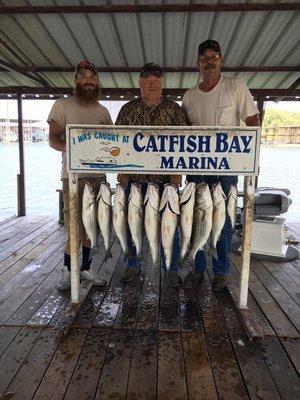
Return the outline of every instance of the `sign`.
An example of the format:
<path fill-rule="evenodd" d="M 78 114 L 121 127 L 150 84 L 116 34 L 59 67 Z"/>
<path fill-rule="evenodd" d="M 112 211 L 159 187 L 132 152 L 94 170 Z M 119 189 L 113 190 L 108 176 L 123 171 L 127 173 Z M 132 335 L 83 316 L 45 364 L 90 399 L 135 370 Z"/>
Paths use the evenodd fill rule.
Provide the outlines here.
<path fill-rule="evenodd" d="M 144 174 L 169 174 L 236 175 L 257 175 L 260 143 L 260 130 L 256 127 L 159 127 L 117 126 L 67 125 L 67 167 L 69 172 L 77 173 L 114 172 L 128 172 Z"/>

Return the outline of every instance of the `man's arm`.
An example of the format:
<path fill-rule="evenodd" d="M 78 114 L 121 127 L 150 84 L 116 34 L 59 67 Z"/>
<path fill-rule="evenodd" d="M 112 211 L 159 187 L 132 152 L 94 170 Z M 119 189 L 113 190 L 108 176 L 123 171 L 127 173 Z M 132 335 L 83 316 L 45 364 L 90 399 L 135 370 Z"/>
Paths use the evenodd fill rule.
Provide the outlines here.
<path fill-rule="evenodd" d="M 247 127 L 248 126 L 260 126 L 260 121 L 259 114 L 254 114 L 256 115 L 248 116 L 245 121 Z"/>
<path fill-rule="evenodd" d="M 66 141 L 63 139 L 65 134 L 65 129 L 58 124 L 58 123 L 53 120 L 52 119 L 49 123 L 49 143 L 50 147 L 54 149 L 59 151 L 66 152 Z"/>

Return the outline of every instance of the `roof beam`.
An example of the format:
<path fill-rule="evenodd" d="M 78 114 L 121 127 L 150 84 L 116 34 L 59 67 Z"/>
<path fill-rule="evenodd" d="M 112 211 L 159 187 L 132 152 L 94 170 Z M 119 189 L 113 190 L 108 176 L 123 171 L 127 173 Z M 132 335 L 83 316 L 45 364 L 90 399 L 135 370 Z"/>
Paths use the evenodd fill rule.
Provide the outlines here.
<path fill-rule="evenodd" d="M 300 72 L 300 65 L 295 66 L 223 66 L 222 69 L 223 72 L 286 72 Z M 15 65 L 14 67 L 21 71 L 30 73 L 53 72 L 74 72 L 74 67 L 53 67 L 49 66 L 21 67 Z M 122 72 L 133 73 L 140 72 L 141 67 L 98 67 L 99 72 L 115 73 Z M 197 67 L 161 67 L 164 72 L 172 72 L 176 73 L 181 72 L 199 72 Z M 0 72 L 7 70 L 0 67 Z"/>
<path fill-rule="evenodd" d="M 14 87 L 0 87 L 0 95 L 7 95 L 25 94 L 38 96 L 39 95 L 57 95 L 72 94 L 73 89 L 68 87 L 49 87 L 45 88 L 37 87 L 26 87 L 16 86 Z M 267 98 L 270 100 L 280 97 L 288 97 L 300 100 L 300 89 L 249 89 L 255 98 L 262 97 Z M 101 99 L 110 98 L 126 99 L 141 95 L 140 94 L 140 88 L 101 88 L 102 94 Z M 176 89 L 174 88 L 167 88 L 162 91 L 165 96 L 177 97 L 179 98 L 183 96 L 187 89 L 187 88 Z"/>
<path fill-rule="evenodd" d="M 216 4 L 145 4 L 119 5 L 97 5 L 65 6 L 0 6 L 0 14 L 42 14 L 93 13 L 155 13 L 178 12 L 211 12 L 218 11 L 225 12 L 254 11 L 293 11 L 300 10 L 300 6 L 299 2 L 285 3 L 234 3 L 226 4 L 222 3 Z"/>
<path fill-rule="evenodd" d="M 13 48 L 9 46 L 7 42 L 0 38 L 0 45 L 1 45 L 20 62 L 25 66 L 24 71 L 22 72 L 20 72 L 20 69 L 18 66 L 10 64 L 10 67 L 13 67 L 15 71 L 17 67 L 18 68 L 19 68 L 18 72 L 23 73 L 24 72 L 30 72 L 38 78 L 39 78 L 39 82 L 42 83 L 43 81 L 43 86 L 49 86 L 48 82 L 41 76 L 40 76 L 38 72 L 33 69 L 28 71 L 27 70 L 29 66 L 19 55 Z M 8 70 L 4 68 L 3 70 L 5 71 Z M 1 71 L 1 67 L 0 69 Z"/>
<path fill-rule="evenodd" d="M 0 65 L 2 65 L 6 68 L 4 68 L 5 71 L 9 70 L 17 72 L 23 75 L 40 84 L 45 87 L 49 86 L 49 85 L 46 80 L 45 81 L 42 77 L 38 77 L 28 72 L 21 70 L 23 69 L 15 65 L 10 64 L 4 60 L 2 59 L 0 59 Z"/>

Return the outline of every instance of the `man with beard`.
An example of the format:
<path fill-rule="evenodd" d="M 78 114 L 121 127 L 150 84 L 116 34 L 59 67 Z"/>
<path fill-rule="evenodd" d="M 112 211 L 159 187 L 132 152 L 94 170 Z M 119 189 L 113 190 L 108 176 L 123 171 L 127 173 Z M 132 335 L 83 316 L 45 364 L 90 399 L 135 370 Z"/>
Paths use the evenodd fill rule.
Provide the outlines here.
<path fill-rule="evenodd" d="M 64 210 L 64 220 L 69 235 L 69 189 L 68 174 L 66 170 L 66 134 L 65 129 L 67 124 L 111 125 L 112 121 L 110 115 L 107 109 L 98 103 L 100 92 L 100 87 L 98 74 L 96 66 L 90 62 L 85 60 L 77 64 L 75 72 L 75 85 L 74 94 L 67 98 L 61 98 L 55 101 L 48 117 L 49 129 L 49 146 L 55 149 L 62 152 L 62 171 L 61 175 L 62 179 Z M 89 175 L 88 179 L 85 174 L 79 174 L 78 187 L 78 192 L 79 238 L 82 248 L 82 264 L 80 274 L 81 279 L 92 280 L 95 285 L 104 285 L 106 282 L 94 271 L 90 269 L 91 262 L 90 255 L 90 241 L 87 237 L 83 224 L 81 216 L 82 212 L 82 199 L 84 187 L 87 180 L 92 184 L 96 192 L 99 188 L 100 182 L 106 179 L 105 175 Z M 70 243 L 69 238 L 65 244 L 64 265 L 60 279 L 57 286 L 61 290 L 69 289 L 71 284 L 70 273 Z"/>
<path fill-rule="evenodd" d="M 116 121 L 116 125 L 164 126 L 176 126 L 187 125 L 187 120 L 182 109 L 176 102 L 162 97 L 163 77 L 163 73 L 158 64 L 148 63 L 143 66 L 140 73 L 139 84 L 141 92 L 141 97 L 125 104 L 120 111 Z M 131 183 L 140 183 L 144 194 L 145 193 L 149 182 L 158 184 L 161 194 L 166 183 L 170 183 L 178 187 L 181 183 L 181 175 L 134 175 L 118 174 L 118 181 L 129 191 Z M 130 255 L 125 258 L 125 266 L 121 278 L 122 283 L 131 281 L 138 275 L 141 269 L 136 256 L 136 250 L 132 243 L 131 238 L 129 238 L 129 245 Z M 181 287 L 181 279 L 178 273 L 179 243 L 179 233 L 177 229 L 175 234 L 171 266 L 167 276 L 168 284 L 173 287 Z"/>
<path fill-rule="evenodd" d="M 226 77 L 221 75 L 221 68 L 223 60 L 219 43 L 209 39 L 199 45 L 197 66 L 201 74 L 202 80 L 200 84 L 188 90 L 185 94 L 183 100 L 183 107 L 191 125 L 198 126 L 239 126 L 241 119 L 248 126 L 259 126 L 260 122 L 258 109 L 255 105 L 249 90 L 245 84 L 237 78 Z M 212 257 L 214 277 L 212 288 L 216 291 L 221 291 L 227 286 L 226 277 L 229 273 L 229 254 L 231 250 L 232 236 L 232 228 L 228 214 L 219 240 L 217 244 L 218 259 Z M 199 251 L 196 256 L 195 263 L 195 274 L 191 273 L 184 279 L 184 286 L 190 288 L 203 281 L 206 264 L 206 260 L 204 251 Z M 197 183 L 204 181 L 211 184 L 220 182 L 225 195 L 228 196 L 232 184 L 237 184 L 237 177 L 231 176 L 198 176 L 187 176 L 187 180 Z"/>

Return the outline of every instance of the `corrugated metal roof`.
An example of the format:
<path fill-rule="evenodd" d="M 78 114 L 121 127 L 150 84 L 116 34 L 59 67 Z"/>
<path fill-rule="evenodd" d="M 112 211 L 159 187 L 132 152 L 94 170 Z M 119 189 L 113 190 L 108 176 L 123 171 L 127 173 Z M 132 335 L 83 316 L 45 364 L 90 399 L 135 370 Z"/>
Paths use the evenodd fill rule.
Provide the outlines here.
<path fill-rule="evenodd" d="M 123 68 L 138 67 L 147 62 L 155 62 L 164 67 L 194 67 L 196 64 L 198 43 L 209 37 L 219 41 L 225 58 L 224 66 L 239 67 L 265 67 L 299 66 L 300 54 L 300 13 L 296 11 L 233 11 L 227 12 L 212 12 L 120 13 L 111 14 L 87 13 L 65 14 L 0 14 L 0 38 L 10 49 L 0 46 L 0 58 L 10 64 L 21 67 L 26 63 L 30 66 L 42 67 L 73 68 L 79 60 L 86 59 L 92 60 L 100 67 L 119 67 Z M 105 4 L 109 5 L 148 4 L 178 4 L 203 3 L 173 0 L 161 1 L 139 1 L 45 0 L 0 0 L 0 7 L 11 6 L 77 6 Z M 229 72 L 225 74 L 239 76 L 252 88 L 289 88 L 299 77 L 299 71 L 286 71 L 270 72 Z M 103 87 L 116 88 L 126 88 L 137 87 L 138 73 L 128 72 L 106 72 L 101 74 Z M 167 72 L 165 82 L 166 88 L 188 88 L 196 84 L 198 77 L 198 72 Z M 38 86 L 39 84 L 17 72 L 7 71 L 0 71 L 0 86 Z M 73 82 L 73 72 L 38 72 L 52 87 L 71 87 Z M 242 3 L 267 3 L 260 0 L 239 2 Z M 293 2 L 281 0 L 268 2 L 271 4 Z M 217 4 L 218 1 L 206 0 L 205 4 Z M 223 4 L 236 3 L 236 0 L 219 2 Z"/>

